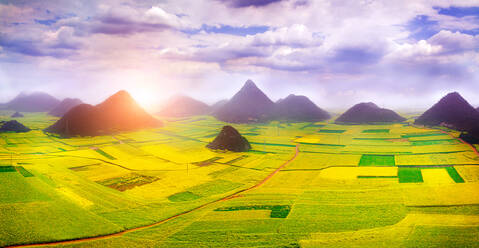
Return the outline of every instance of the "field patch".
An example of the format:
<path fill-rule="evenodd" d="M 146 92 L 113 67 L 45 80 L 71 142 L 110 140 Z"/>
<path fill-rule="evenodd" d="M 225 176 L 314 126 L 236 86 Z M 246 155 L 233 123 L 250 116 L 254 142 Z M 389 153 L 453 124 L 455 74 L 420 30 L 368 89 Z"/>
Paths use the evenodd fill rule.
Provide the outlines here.
<path fill-rule="evenodd" d="M 260 134 L 256 133 L 242 133 L 243 136 L 257 136 Z"/>
<path fill-rule="evenodd" d="M 295 147 L 295 145 L 290 144 L 286 144 L 272 143 L 268 143 L 254 142 L 250 142 L 250 144 L 259 145 L 274 146 L 289 147 Z"/>
<path fill-rule="evenodd" d="M 233 190 L 238 188 L 244 184 L 221 179 L 216 179 L 218 180 L 209 181 L 205 183 L 201 184 L 188 188 L 184 191 L 169 196 L 168 199 L 173 202 L 185 201 L 189 201 L 198 199 L 204 197 L 225 193 Z"/>
<path fill-rule="evenodd" d="M 441 168 L 436 168 L 432 169 L 425 169 L 421 170 L 422 175 L 423 179 L 424 182 L 430 184 L 449 184 L 454 183 L 454 182 L 445 169 Z"/>
<path fill-rule="evenodd" d="M 242 206 L 224 207 L 215 209 L 214 211 L 230 211 L 251 210 L 271 210 L 270 218 L 286 218 L 289 214 L 291 207 L 290 205 L 252 205 L 250 206 Z"/>
<path fill-rule="evenodd" d="M 97 151 L 96 152 L 111 160 L 115 160 L 117 159 L 104 151 L 98 148 L 97 148 L 93 150 Z"/>
<path fill-rule="evenodd" d="M 15 167 L 13 166 L 0 166 L 0 173 L 5 172 L 16 172 Z"/>
<path fill-rule="evenodd" d="M 444 136 L 447 134 L 435 132 L 425 132 L 423 133 L 410 133 L 402 135 L 403 138 L 411 138 L 422 137 L 439 136 Z"/>
<path fill-rule="evenodd" d="M 338 180 L 352 180 L 356 179 L 377 178 L 397 178 L 397 167 L 331 167 L 325 169 L 321 171 L 320 177 L 329 179 Z"/>
<path fill-rule="evenodd" d="M 193 164 L 200 167 L 207 166 L 213 163 L 218 160 L 222 159 L 224 157 L 214 157 L 203 161 L 195 162 Z"/>
<path fill-rule="evenodd" d="M 34 175 L 28 171 L 22 166 L 15 166 L 15 168 L 19 173 L 25 177 L 33 177 Z"/>
<path fill-rule="evenodd" d="M 419 183 L 423 182 L 423 178 L 421 173 L 421 169 L 420 168 L 400 167 L 398 169 L 398 173 L 399 183 Z"/>
<path fill-rule="evenodd" d="M 168 199 L 169 200 L 173 202 L 177 202 L 190 201 L 195 200 L 201 198 L 201 196 L 200 196 L 188 191 L 183 191 L 185 192 L 180 192 L 169 196 Z"/>
<path fill-rule="evenodd" d="M 450 177 L 454 180 L 454 182 L 458 183 L 462 183 L 466 182 L 464 180 L 459 174 L 456 170 L 455 167 L 447 167 L 445 168 Z"/>
<path fill-rule="evenodd" d="M 83 171 L 87 171 L 91 168 L 89 167 L 101 165 L 100 163 L 96 163 L 94 164 L 89 165 L 85 165 L 79 166 L 71 167 L 68 169 L 78 172 Z"/>
<path fill-rule="evenodd" d="M 61 188 L 57 188 L 57 191 L 68 198 L 70 200 L 74 202 L 82 207 L 88 207 L 93 205 L 93 202 L 89 201 L 89 200 L 84 198 L 80 196 L 74 192 L 69 188 L 65 187 L 59 187 Z"/>
<path fill-rule="evenodd" d="M 226 164 L 232 164 L 236 162 L 246 158 L 250 156 L 247 155 L 242 155 L 238 157 L 228 161 L 224 162 Z"/>
<path fill-rule="evenodd" d="M 18 173 L 0 173 L 0 192 L 0 203 L 22 203 L 40 201 L 46 201 L 51 199 L 37 188 L 44 186 L 35 181 L 27 180 L 22 176 Z M 16 172 L 14 168 L 12 172 Z"/>
<path fill-rule="evenodd" d="M 389 129 L 365 129 L 367 130 L 363 130 L 362 133 L 389 133 Z"/>
<path fill-rule="evenodd" d="M 312 123 L 308 124 L 298 129 L 302 130 L 306 128 L 311 128 L 309 127 L 316 128 L 320 128 L 326 126 L 323 124 L 317 124 Z"/>
<path fill-rule="evenodd" d="M 367 154 L 363 154 L 359 163 L 359 166 L 395 166 L 395 159 L 394 155 L 377 155 Z"/>
<path fill-rule="evenodd" d="M 131 189 L 135 187 L 140 186 L 151 183 L 158 180 L 158 178 L 156 177 L 142 175 L 134 173 L 131 173 L 124 176 L 106 179 L 105 180 L 97 181 L 96 182 L 102 185 L 115 189 L 119 191 L 123 191 Z"/>
<path fill-rule="evenodd" d="M 440 139 L 436 140 L 416 140 L 410 141 L 411 144 L 415 146 L 435 145 L 449 145 L 458 144 L 458 141 L 454 139 Z"/>
<path fill-rule="evenodd" d="M 477 166 L 457 166 L 455 169 L 463 179 L 467 182 L 478 182 L 479 180 L 479 167 Z"/>
<path fill-rule="evenodd" d="M 334 133 L 338 134 L 343 133 L 347 130 L 342 130 L 326 129 L 321 129 L 317 132 L 322 133 Z"/>
<path fill-rule="evenodd" d="M 224 193 L 228 192 L 237 188 L 243 185 L 243 184 L 226 180 L 225 180 L 220 179 L 211 181 L 189 188 L 188 191 L 189 191 L 202 196 L 206 196 Z"/>

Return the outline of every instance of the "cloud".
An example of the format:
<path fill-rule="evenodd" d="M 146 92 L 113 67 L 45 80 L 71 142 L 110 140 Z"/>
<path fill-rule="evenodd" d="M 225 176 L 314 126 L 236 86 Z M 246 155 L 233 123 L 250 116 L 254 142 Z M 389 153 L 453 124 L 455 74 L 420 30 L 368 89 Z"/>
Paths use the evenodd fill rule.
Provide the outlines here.
<path fill-rule="evenodd" d="M 296 71 L 312 67 L 306 66 L 294 55 L 305 49 L 317 47 L 321 45 L 323 38 L 318 34 L 311 32 L 305 25 L 294 24 L 289 27 L 285 27 L 272 30 L 262 33 L 240 37 L 229 35 L 217 34 L 213 35 L 204 33 L 191 36 L 190 38 L 206 44 L 175 49 L 167 48 L 161 49 L 160 54 L 163 58 L 186 60 L 192 60 L 218 63 L 224 66 L 235 65 L 239 65 L 233 60 L 241 60 L 245 58 L 256 58 L 251 61 L 252 65 L 277 69 L 293 70 Z"/>
<path fill-rule="evenodd" d="M 300 47 L 317 46 L 321 44 L 322 38 L 319 34 L 311 32 L 305 25 L 295 24 L 289 27 L 284 27 L 273 30 L 270 30 L 264 33 L 253 36 L 252 44 L 255 46 L 281 46 Z"/>
<path fill-rule="evenodd" d="M 75 30 L 71 27 L 62 26 L 58 30 L 45 32 L 40 35 L 28 33 L 21 35 L 15 36 L 3 34 L 0 33 L 0 46 L 4 47 L 6 51 L 37 57 L 42 56 L 50 56 L 60 58 L 68 57 L 77 53 L 77 50 L 81 48 L 82 44 L 73 34 Z"/>
<path fill-rule="evenodd" d="M 464 34 L 458 31 L 454 32 L 447 30 L 442 30 L 427 40 L 432 44 L 441 46 L 444 53 L 456 53 L 460 52 L 473 51 L 479 47 L 479 35 L 472 35 Z"/>
<path fill-rule="evenodd" d="M 402 60 L 407 59 L 420 59 L 426 56 L 429 56 L 437 54 L 442 51 L 442 47 L 439 45 L 434 45 L 429 43 L 425 40 L 421 40 L 412 44 L 410 43 L 396 44 L 395 50 L 386 56 L 392 59 Z"/>
<path fill-rule="evenodd" d="M 218 0 L 225 3 L 229 5 L 230 6 L 237 8 L 250 7 L 262 7 L 270 4 L 280 2 L 285 0 Z"/>
<path fill-rule="evenodd" d="M 180 17 L 173 14 L 168 13 L 161 8 L 156 6 L 154 6 L 147 10 L 143 11 L 127 6 L 101 6 L 101 13 L 96 17 L 94 21 L 88 24 L 89 28 L 92 33 L 98 33 L 119 35 L 126 35 L 135 33 L 161 31 L 167 29 L 180 29 L 184 24 Z"/>

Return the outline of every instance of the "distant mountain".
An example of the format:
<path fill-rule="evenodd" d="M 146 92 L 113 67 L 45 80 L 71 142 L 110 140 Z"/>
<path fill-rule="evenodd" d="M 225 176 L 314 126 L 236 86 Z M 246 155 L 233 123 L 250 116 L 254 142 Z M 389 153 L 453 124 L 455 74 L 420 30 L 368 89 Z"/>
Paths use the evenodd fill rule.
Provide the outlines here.
<path fill-rule="evenodd" d="M 242 136 L 236 129 L 228 125 L 223 127 L 221 131 L 215 139 L 205 147 L 212 149 L 227 150 L 235 152 L 243 152 L 248 151 L 251 147 L 247 139 Z"/>
<path fill-rule="evenodd" d="M 48 114 L 54 116 L 61 117 L 71 109 L 76 106 L 83 103 L 80 99 L 74 98 L 66 98 L 60 102 L 56 107 L 51 110 Z"/>
<path fill-rule="evenodd" d="M 120 91 L 107 99 L 103 102 L 95 106 L 87 104 L 81 104 L 73 108 L 69 111 L 59 120 L 54 124 L 46 129 L 45 132 L 55 133 L 65 137 L 74 136 L 88 136 L 107 135 L 121 131 L 131 131 L 146 128 L 158 127 L 162 125 L 161 121 L 157 120 L 142 109 L 126 91 Z"/>
<path fill-rule="evenodd" d="M 442 125 L 456 130 L 463 131 L 460 136 L 460 138 L 469 143 L 479 143 L 479 112 L 475 109 L 457 92 L 452 92 L 443 97 L 443 98 L 415 120 L 415 124 L 430 126 Z"/>
<path fill-rule="evenodd" d="M 289 96 L 276 102 L 275 107 L 274 114 L 274 118 L 280 120 L 292 121 L 303 122 L 313 122 L 326 120 L 330 118 L 329 113 L 320 108 L 315 104 L 311 100 L 305 96 L 298 96 L 291 93 Z"/>
<path fill-rule="evenodd" d="M 443 97 L 443 98 L 415 120 L 415 124 L 426 125 L 430 126 L 443 125 L 450 127 L 457 130 L 469 130 L 479 125 L 479 112 L 475 109 L 457 92 L 452 92 Z"/>
<path fill-rule="evenodd" d="M 371 102 L 367 103 L 360 103 L 355 105 L 348 110 L 340 116 L 334 121 L 337 123 L 349 123 L 362 124 L 384 122 L 399 122 L 407 120 L 393 111 L 388 109 L 380 108 L 375 104 Z"/>
<path fill-rule="evenodd" d="M 21 112 L 45 112 L 49 111 L 61 102 L 59 100 L 46 93 L 40 92 L 35 92 L 30 94 L 21 93 L 11 101 L 4 104 L 5 109 L 13 110 Z"/>
<path fill-rule="evenodd" d="M 202 102 L 187 96 L 182 95 L 178 95 L 171 98 L 167 101 L 166 105 L 162 107 L 158 114 L 161 116 L 174 117 L 184 117 L 196 115 L 203 115 L 209 113 L 209 106 Z"/>
<path fill-rule="evenodd" d="M 262 122 L 271 119 L 272 112 L 274 109 L 274 103 L 257 87 L 253 81 L 248 80 L 244 85 L 231 99 L 216 110 L 213 114 L 216 118 L 224 122 L 237 123 Z"/>
<path fill-rule="evenodd" d="M 10 120 L 12 121 L 1 122 L 0 125 L 0 132 L 14 132 L 18 133 L 23 132 L 27 132 L 31 130 L 22 124 L 15 120 Z"/>
<path fill-rule="evenodd" d="M 17 111 L 18 112 L 16 112 L 10 116 L 13 118 L 19 118 L 24 117 L 24 115 Z"/>
<path fill-rule="evenodd" d="M 210 113 L 214 113 L 215 112 L 219 109 L 225 104 L 229 101 L 227 99 L 223 99 L 223 100 L 218 101 L 212 105 L 210 107 Z"/>

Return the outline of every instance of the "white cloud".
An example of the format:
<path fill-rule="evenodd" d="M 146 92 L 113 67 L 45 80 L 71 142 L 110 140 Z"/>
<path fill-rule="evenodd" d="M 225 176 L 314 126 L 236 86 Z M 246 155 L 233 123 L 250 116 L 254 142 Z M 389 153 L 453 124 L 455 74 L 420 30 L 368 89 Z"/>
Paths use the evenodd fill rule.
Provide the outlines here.
<path fill-rule="evenodd" d="M 415 58 L 419 58 L 419 57 L 435 55 L 442 51 L 442 46 L 438 45 L 434 45 L 425 40 L 421 40 L 416 43 L 410 43 L 396 44 L 394 51 L 386 56 L 390 59 L 396 59 Z"/>
<path fill-rule="evenodd" d="M 432 44 L 438 45 L 443 48 L 444 52 L 460 52 L 469 50 L 473 50 L 479 47 L 479 36 L 475 36 L 461 33 L 460 31 L 452 32 L 448 30 L 442 30 L 427 40 Z"/>
<path fill-rule="evenodd" d="M 293 47 L 300 46 L 300 47 L 313 46 L 318 46 L 322 43 L 322 38 L 318 34 L 314 34 L 309 30 L 307 26 L 300 24 L 295 24 L 288 27 L 282 27 L 274 30 L 270 30 L 250 37 L 253 41 L 251 42 L 255 45 L 264 46 L 272 45 L 281 46 L 281 45 Z"/>

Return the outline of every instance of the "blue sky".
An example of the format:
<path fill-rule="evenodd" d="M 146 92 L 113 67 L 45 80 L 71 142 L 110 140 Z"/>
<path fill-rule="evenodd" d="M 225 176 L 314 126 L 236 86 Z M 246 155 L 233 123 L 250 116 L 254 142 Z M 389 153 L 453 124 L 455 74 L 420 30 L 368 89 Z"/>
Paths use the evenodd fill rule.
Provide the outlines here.
<path fill-rule="evenodd" d="M 479 4 L 472 1 L 374 1 L 250 0 L 194 0 L 122 1 L 104 0 L 64 1 L 56 0 L 34 1 L 15 1 L 1 0 L 0 8 L 0 102 L 7 101 L 22 91 L 44 91 L 59 97 L 78 97 L 87 102 L 96 103 L 118 90 L 126 89 L 143 105 L 152 110 L 173 94 L 184 93 L 209 103 L 232 96 L 247 79 L 253 79 L 274 101 L 291 93 L 306 95 L 321 107 L 332 110 L 343 109 L 362 101 L 372 101 L 382 106 L 399 109 L 418 109 L 428 107 L 449 91 L 458 91 L 474 105 L 479 105 Z"/>

